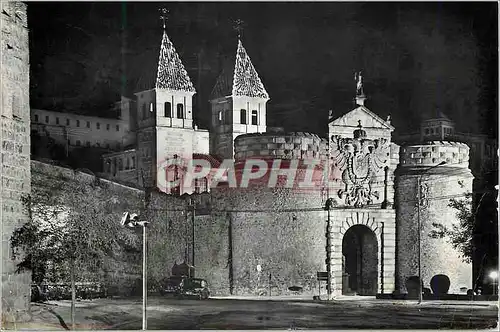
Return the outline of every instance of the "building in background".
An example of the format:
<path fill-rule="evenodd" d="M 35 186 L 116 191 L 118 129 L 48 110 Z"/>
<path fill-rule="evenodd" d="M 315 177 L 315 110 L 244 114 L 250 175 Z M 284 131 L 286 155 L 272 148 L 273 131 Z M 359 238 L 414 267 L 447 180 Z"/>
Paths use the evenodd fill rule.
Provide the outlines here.
<path fill-rule="evenodd" d="M 178 196 L 209 191 L 210 207 L 200 216 L 192 205 L 192 234 L 211 234 L 219 240 L 200 243 L 191 238 L 191 264 L 197 267 L 197 273 L 236 294 L 261 294 L 267 286 L 283 295 L 294 285 L 312 294 L 317 291 L 316 272 L 327 271 L 331 277 L 328 286 L 332 296 L 343 294 L 374 295 L 378 293 L 406 292 L 406 279 L 417 276 L 422 267 L 424 287 L 429 288 L 430 278 L 437 274 L 447 274 L 451 281 L 450 292 L 473 287 L 471 266 L 461 261 L 460 254 L 443 239 L 430 238 L 433 223 L 438 222 L 448 226 L 458 222 L 455 213 L 446 203 L 450 198 L 459 197 L 472 190 L 472 175 L 482 174 L 486 159 L 492 148 L 479 137 L 455 133 L 453 122 L 441 114 L 422 123 L 420 133 L 393 138 L 394 127 L 368 108 L 361 75 L 356 76 L 355 108 L 338 117 L 329 117 L 327 139 L 310 133 L 296 132 L 288 133 L 266 127 L 267 103 L 270 98 L 239 37 L 234 62 L 228 64 L 216 82 L 211 96 L 212 126 L 209 131 L 197 128 L 193 121 L 193 97 L 196 91 L 172 43 L 164 30 L 160 48 L 155 88 L 135 93 L 135 100 L 123 99 L 120 105 L 121 116 L 113 121 L 95 117 L 64 116 L 60 113 L 32 110 L 32 119 L 38 130 L 68 146 L 82 145 L 115 149 L 101 154 L 102 177 L 144 188 L 155 188 L 164 194 Z M 328 182 L 320 177 L 318 187 L 303 191 L 287 188 L 280 181 L 270 188 L 260 179 L 243 190 L 220 185 L 210 190 L 212 181 L 219 182 L 210 175 L 189 187 L 164 188 L 165 181 L 182 180 L 192 159 L 205 159 L 216 169 L 223 159 L 232 162 L 237 172 L 244 170 L 246 161 L 257 157 L 271 163 L 275 170 L 298 162 L 297 171 L 304 176 L 304 163 L 318 161 L 329 170 Z M 221 243 L 228 242 L 228 258 L 211 257 Z M 174 265 L 178 253 L 165 252 L 161 257 L 167 265 Z M 330 212 L 323 211 L 328 201 L 333 207 Z M 205 256 L 204 260 L 194 261 L 200 254 Z"/>

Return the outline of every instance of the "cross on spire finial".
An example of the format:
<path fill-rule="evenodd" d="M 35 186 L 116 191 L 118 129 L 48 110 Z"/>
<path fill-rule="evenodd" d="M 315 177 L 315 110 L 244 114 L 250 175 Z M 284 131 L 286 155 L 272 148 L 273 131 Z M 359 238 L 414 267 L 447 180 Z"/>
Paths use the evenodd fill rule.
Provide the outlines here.
<path fill-rule="evenodd" d="M 160 17 L 160 18 L 163 22 L 163 29 L 166 29 L 166 22 L 168 19 L 169 10 L 165 8 L 160 8 L 159 10 L 161 14 Z"/>
<path fill-rule="evenodd" d="M 240 19 L 238 19 L 234 21 L 234 27 L 233 27 L 236 32 L 237 30 L 238 38 L 242 37 L 241 36 L 241 33 L 243 30 L 244 21 Z"/>

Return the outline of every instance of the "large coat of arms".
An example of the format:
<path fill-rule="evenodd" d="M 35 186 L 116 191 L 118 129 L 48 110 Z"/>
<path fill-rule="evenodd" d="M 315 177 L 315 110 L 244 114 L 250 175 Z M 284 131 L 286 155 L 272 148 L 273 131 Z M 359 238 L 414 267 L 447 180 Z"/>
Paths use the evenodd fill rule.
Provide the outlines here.
<path fill-rule="evenodd" d="M 332 166 L 342 171 L 342 180 L 346 188 L 338 190 L 338 194 L 341 199 L 345 198 L 345 204 L 350 206 L 361 207 L 372 204 L 374 198 L 379 199 L 379 192 L 372 190 L 372 184 L 376 182 L 381 170 L 387 164 L 389 157 L 390 142 L 386 139 L 382 138 L 372 140 L 366 138 L 366 133 L 362 128 L 360 120 L 357 128 L 354 132 L 354 138 L 344 138 L 334 134 L 331 138 L 330 148 L 334 163 Z"/>

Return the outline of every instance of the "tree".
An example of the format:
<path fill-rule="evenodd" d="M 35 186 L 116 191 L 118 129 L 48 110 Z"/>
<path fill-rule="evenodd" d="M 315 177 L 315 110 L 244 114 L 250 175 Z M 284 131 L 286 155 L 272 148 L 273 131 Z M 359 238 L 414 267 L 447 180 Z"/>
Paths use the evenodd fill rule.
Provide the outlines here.
<path fill-rule="evenodd" d="M 475 214 L 472 208 L 472 193 L 467 193 L 464 199 L 451 199 L 449 205 L 451 207 L 457 210 L 456 215 L 459 222 L 445 232 L 454 248 L 460 252 L 464 261 L 468 263 L 472 262 L 474 245 L 473 239 L 475 226 Z"/>
<path fill-rule="evenodd" d="M 140 240 L 133 231 L 121 227 L 119 220 L 127 205 L 139 202 L 123 196 L 119 197 L 117 192 L 110 189 L 110 185 L 102 182 L 97 178 L 90 182 L 81 179 L 89 176 L 80 177 L 78 172 L 74 172 L 74 178 L 63 176 L 48 176 L 39 172 L 32 172 L 32 194 L 23 199 L 31 220 L 15 231 L 11 239 L 12 247 L 25 253 L 24 258 L 18 266 L 18 270 L 27 269 L 33 270 L 33 281 L 38 282 L 42 281 L 46 274 L 46 267 L 48 262 L 54 264 L 63 275 L 69 275 L 71 281 L 72 297 L 72 325 L 74 330 L 75 323 L 76 282 L 78 278 L 86 278 L 103 270 L 104 263 L 110 258 L 120 259 L 122 248 L 126 246 L 137 247 Z"/>

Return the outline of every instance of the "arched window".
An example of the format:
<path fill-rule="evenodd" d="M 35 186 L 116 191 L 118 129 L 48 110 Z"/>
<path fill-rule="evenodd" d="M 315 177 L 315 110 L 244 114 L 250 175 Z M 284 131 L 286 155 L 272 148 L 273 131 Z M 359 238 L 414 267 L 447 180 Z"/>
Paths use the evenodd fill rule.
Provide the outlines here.
<path fill-rule="evenodd" d="M 247 118 L 246 111 L 245 109 L 241 109 L 240 112 L 240 123 L 243 124 L 247 124 Z"/>
<path fill-rule="evenodd" d="M 177 118 L 182 119 L 184 118 L 184 109 L 183 104 L 179 103 L 178 105 L 177 103 Z"/>
<path fill-rule="evenodd" d="M 170 102 L 165 102 L 164 105 L 164 116 L 170 118 L 172 117 L 172 107 Z"/>
<path fill-rule="evenodd" d="M 254 125 L 258 125 L 258 114 L 257 110 L 252 110 L 251 124 Z"/>

